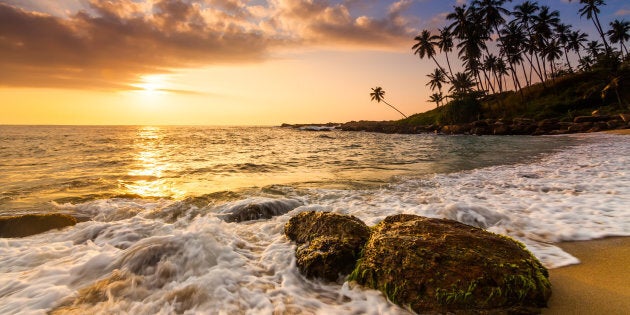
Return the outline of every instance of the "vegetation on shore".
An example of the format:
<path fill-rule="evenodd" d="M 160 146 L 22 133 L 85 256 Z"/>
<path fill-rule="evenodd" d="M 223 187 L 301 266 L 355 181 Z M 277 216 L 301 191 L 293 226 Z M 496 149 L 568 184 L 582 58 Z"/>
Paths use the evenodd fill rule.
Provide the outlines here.
<path fill-rule="evenodd" d="M 509 10 L 504 7 L 506 0 L 474 0 L 470 6 L 463 5 L 454 7 L 454 11 L 447 16 L 448 25 L 438 30 L 438 35 L 426 29 L 414 38 L 413 53 L 435 63 L 436 67 L 428 76 L 429 80 L 427 84 L 434 92 L 429 101 L 436 102 L 437 108 L 428 112 L 412 115 L 396 123 L 402 125 L 443 125 L 467 123 L 484 119 L 494 119 L 511 120 L 515 118 L 527 118 L 536 120 L 551 119 L 562 121 L 572 121 L 576 116 L 589 115 L 596 110 L 603 114 L 615 114 L 629 111 L 630 89 L 630 59 L 625 42 L 630 40 L 630 22 L 615 20 L 609 23 L 610 29 L 606 30 L 599 20 L 600 7 L 606 4 L 603 0 L 581 0 L 579 15 L 593 21 L 599 35 L 599 39 L 589 41 L 588 35 L 561 22 L 559 12 L 533 1 L 522 1 Z M 455 52 L 461 63 L 462 72 L 454 72 L 451 57 Z M 446 61 L 446 67 L 435 58 L 438 53 L 443 53 Z M 569 54 L 577 55 L 578 61 L 572 63 Z"/>

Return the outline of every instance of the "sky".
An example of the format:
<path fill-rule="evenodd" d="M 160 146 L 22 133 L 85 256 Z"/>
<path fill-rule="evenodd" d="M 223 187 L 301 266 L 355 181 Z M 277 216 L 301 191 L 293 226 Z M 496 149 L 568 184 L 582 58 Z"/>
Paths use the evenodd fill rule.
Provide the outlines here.
<path fill-rule="evenodd" d="M 0 124 L 123 125 L 276 125 L 283 123 L 315 123 L 398 119 L 401 115 L 385 105 L 370 101 L 371 87 L 381 86 L 386 92 L 385 99 L 407 115 L 432 109 L 426 75 L 436 67 L 430 59 L 422 60 L 412 54 L 413 37 L 424 29 L 435 30 L 446 25 L 445 15 L 455 6 L 466 3 L 462 0 L 408 0 L 390 1 L 368 0 L 158 0 L 0 0 Z M 592 22 L 578 16 L 579 0 L 538 0 L 540 4 L 559 11 L 562 21 L 590 34 L 591 39 L 597 39 Z M 630 3 L 626 0 L 607 0 L 599 18 L 605 26 L 614 19 L 630 20 Z M 510 9 L 520 1 L 505 4 Z"/>

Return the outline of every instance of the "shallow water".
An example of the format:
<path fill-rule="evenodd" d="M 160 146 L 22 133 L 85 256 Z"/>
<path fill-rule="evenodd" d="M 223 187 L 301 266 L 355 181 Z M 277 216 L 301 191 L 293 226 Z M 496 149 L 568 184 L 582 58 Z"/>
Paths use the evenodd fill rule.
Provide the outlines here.
<path fill-rule="evenodd" d="M 405 213 L 453 219 L 520 239 L 549 268 L 578 262 L 553 244 L 557 241 L 590 239 L 613 235 L 630 235 L 630 177 L 629 168 L 630 144 L 625 137 L 603 134 L 551 137 L 493 137 L 417 135 L 394 135 L 342 132 L 311 132 L 274 128 L 132 127 L 24 127 L 0 126 L 0 215 L 61 212 L 88 219 L 76 226 L 23 238 L 0 240 L 0 313 L 42 314 L 54 309 L 62 313 L 129 313 L 133 314 L 210 313 L 273 313 L 360 314 L 406 313 L 377 292 L 349 287 L 348 283 L 326 284 L 304 279 L 295 268 L 294 247 L 283 235 L 283 227 L 290 217 L 304 210 L 329 211 L 355 215 L 371 226 L 390 214 Z M 227 223 L 226 215 L 252 205 L 261 205 L 277 216 L 267 219 Z"/>

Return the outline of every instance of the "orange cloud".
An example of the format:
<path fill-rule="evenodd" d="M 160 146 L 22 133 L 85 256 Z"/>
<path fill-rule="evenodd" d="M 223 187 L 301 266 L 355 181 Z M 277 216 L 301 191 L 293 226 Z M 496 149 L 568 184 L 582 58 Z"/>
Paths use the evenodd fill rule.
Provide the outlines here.
<path fill-rule="evenodd" d="M 111 1 L 103 0 L 89 0 L 89 8 L 64 16 L 55 16 L 18 7 L 0 2 L 0 86 L 61 87 L 95 89 L 132 89 L 131 84 L 142 75 L 168 72 L 172 69 L 224 63 L 258 62 L 266 59 L 273 50 L 288 45 L 311 45 L 387 47 L 408 40 L 415 32 L 410 26 L 410 20 L 403 15 L 412 1 L 404 0 L 392 4 L 384 17 L 379 19 L 363 16 L 355 17 L 344 4 L 334 4 L 324 0 L 274 0 L 267 6 L 249 5 L 248 1 L 232 0 L 154 0 L 143 2 L 128 0 Z"/>

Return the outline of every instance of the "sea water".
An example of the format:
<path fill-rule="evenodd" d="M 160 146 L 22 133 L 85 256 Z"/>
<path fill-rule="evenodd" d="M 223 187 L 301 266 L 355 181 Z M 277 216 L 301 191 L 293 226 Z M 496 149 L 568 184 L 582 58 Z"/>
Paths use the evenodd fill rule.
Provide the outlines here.
<path fill-rule="evenodd" d="M 389 215 L 401 213 L 452 219 L 519 239 L 550 269 L 580 262 L 554 244 L 558 242 L 630 234 L 630 142 L 623 136 L 601 134 L 530 137 L 512 136 L 498 137 L 488 136 L 392 135 L 342 131 L 318 132 L 266 127 L 122 127 L 0 126 L 0 216 L 17 216 L 32 213 L 68 213 L 80 219 L 78 225 L 22 238 L 0 238 L 0 314 L 81 314 L 92 313 L 141 314 L 406 314 L 405 310 L 388 302 L 382 294 L 343 282 L 327 283 L 303 278 L 296 269 L 293 245 L 283 234 L 284 224 L 301 211 L 328 211 L 353 215 L 373 226 Z M 234 222 L 225 219 L 231 212 L 256 204 L 276 214 L 273 218 Z"/>

